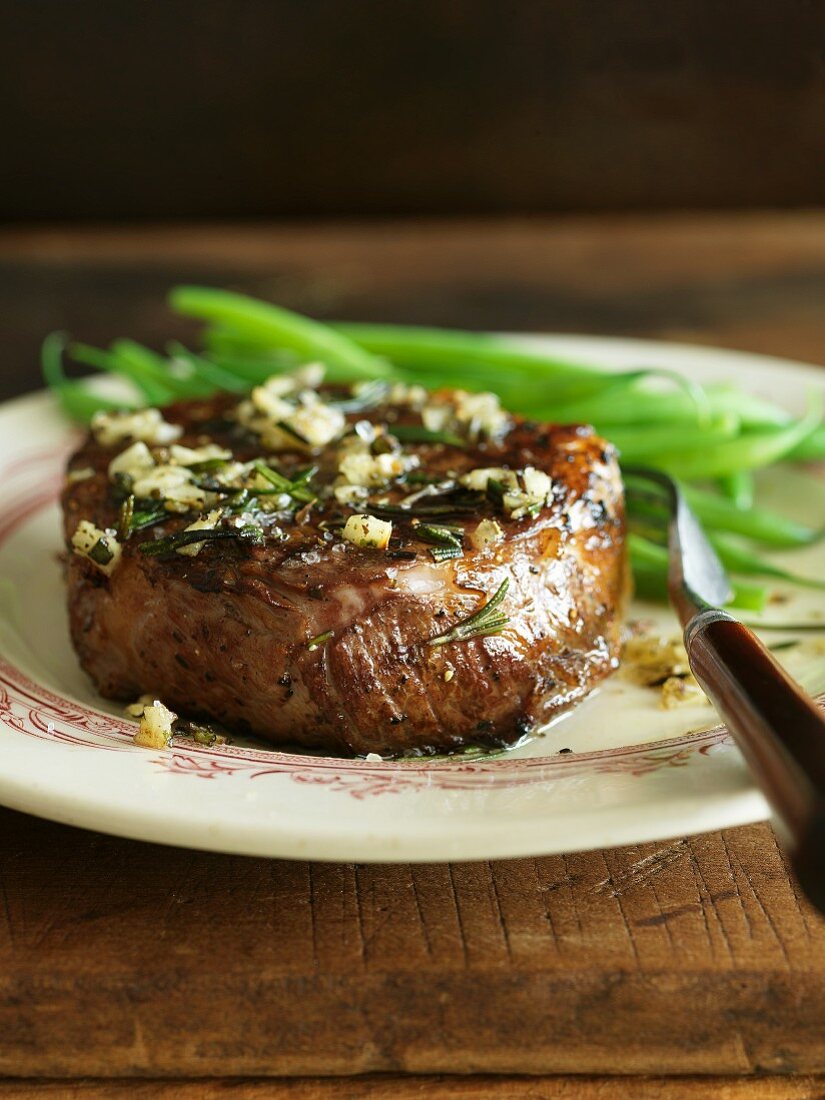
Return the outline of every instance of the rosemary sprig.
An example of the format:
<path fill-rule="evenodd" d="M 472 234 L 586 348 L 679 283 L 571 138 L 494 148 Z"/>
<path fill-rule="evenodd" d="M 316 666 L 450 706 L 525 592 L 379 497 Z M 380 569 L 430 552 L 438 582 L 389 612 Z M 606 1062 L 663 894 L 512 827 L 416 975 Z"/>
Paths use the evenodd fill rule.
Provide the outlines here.
<path fill-rule="evenodd" d="M 248 524 L 238 528 L 222 528 L 191 530 L 184 530 L 158 540 L 144 543 L 139 548 L 141 553 L 151 556 L 155 556 L 174 551 L 181 547 L 204 541 L 215 541 L 225 539 L 233 539 L 251 545 L 263 545 L 263 533 L 261 528 L 253 524 Z"/>
<path fill-rule="evenodd" d="M 496 610 L 504 599 L 509 587 L 509 578 L 505 578 L 499 588 L 485 605 L 466 619 L 455 625 L 450 631 L 429 640 L 429 645 L 434 646 L 467 640 L 477 636 L 488 635 L 500 632 L 509 621 L 509 616 Z"/>
<path fill-rule="evenodd" d="M 313 467 L 304 472 L 292 481 L 260 460 L 254 463 L 254 467 L 258 473 L 273 485 L 278 491 L 304 503 L 311 503 L 317 499 L 315 494 L 308 487 L 307 483 L 317 470 Z"/>
<path fill-rule="evenodd" d="M 122 500 L 118 525 L 118 536 L 124 541 L 137 531 L 144 530 L 170 517 L 162 501 L 137 501 L 132 493 Z"/>
<path fill-rule="evenodd" d="M 415 535 L 423 541 L 431 544 L 430 553 L 434 560 L 439 562 L 463 556 L 462 536 L 463 528 L 452 526 L 420 523 L 415 528 Z"/>
<path fill-rule="evenodd" d="M 369 510 L 371 514 L 383 517 L 428 517 L 467 514 L 473 514 L 477 512 L 477 505 L 472 503 L 460 501 L 437 503 L 429 503 L 425 500 L 409 506 L 385 504 L 369 503 Z"/>
<path fill-rule="evenodd" d="M 426 542 L 442 546 L 456 546 L 461 547 L 461 535 L 463 529 L 455 526 L 439 525 L 421 523 L 415 526 L 415 532 L 417 537 Z"/>
<path fill-rule="evenodd" d="M 504 498 L 506 491 L 505 486 L 498 480 L 493 478 L 489 478 L 487 483 L 486 494 L 494 505 L 499 508 L 503 507 Z"/>
<path fill-rule="evenodd" d="M 458 545 L 453 545 L 449 546 L 436 546 L 430 547 L 429 552 L 436 563 L 457 558 L 463 557 L 463 549 Z"/>
<path fill-rule="evenodd" d="M 322 646 L 333 637 L 333 630 L 328 630 L 311 639 L 307 644 L 307 648 L 310 652 Z"/>

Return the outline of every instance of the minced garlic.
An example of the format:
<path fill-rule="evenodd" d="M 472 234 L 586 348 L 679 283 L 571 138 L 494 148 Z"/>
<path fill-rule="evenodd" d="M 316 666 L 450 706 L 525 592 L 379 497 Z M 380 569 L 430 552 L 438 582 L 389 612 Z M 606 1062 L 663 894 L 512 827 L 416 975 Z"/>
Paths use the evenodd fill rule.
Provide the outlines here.
<path fill-rule="evenodd" d="M 304 391 L 300 396 L 300 405 L 285 420 L 286 425 L 293 429 L 313 448 L 322 448 L 340 436 L 346 427 L 346 422 L 343 412 L 323 402 L 314 391 Z"/>
<path fill-rule="evenodd" d="M 160 749 L 167 747 L 172 737 L 174 723 L 177 719 L 178 715 L 165 706 L 161 701 L 156 699 L 151 705 L 145 706 L 140 721 L 139 727 L 134 737 L 134 743 L 142 747 Z"/>
<path fill-rule="evenodd" d="M 661 688 L 660 703 L 664 709 L 673 709 L 680 706 L 702 704 L 707 700 L 691 672 L 684 644 L 680 638 L 663 639 L 653 635 L 642 635 L 628 639 L 623 648 L 621 668 L 624 677 L 642 686 Z"/>
<path fill-rule="evenodd" d="M 137 441 L 118 454 L 109 464 L 108 471 L 110 479 L 114 479 L 118 475 L 124 475 L 135 478 L 155 467 L 155 461 L 145 442 Z"/>
<path fill-rule="evenodd" d="M 509 424 L 508 414 L 502 409 L 498 395 L 489 392 L 471 393 L 457 390 L 454 396 L 456 420 L 465 427 L 470 438 L 475 439 L 482 435 L 493 437 L 503 434 Z"/>
<path fill-rule="evenodd" d="M 206 491 L 195 484 L 192 473 L 184 466 L 160 465 L 142 473 L 133 480 L 132 491 L 137 498 L 163 500 L 168 511 L 184 512 L 203 507 L 206 500 Z"/>
<path fill-rule="evenodd" d="M 550 477 L 545 473 L 532 467 L 527 467 L 519 473 L 523 488 L 510 489 L 504 494 L 503 505 L 506 512 L 514 519 L 520 519 L 545 506 L 552 491 L 552 483 Z"/>
<path fill-rule="evenodd" d="M 71 540 L 74 551 L 80 555 L 86 557 L 100 570 L 106 575 L 110 576 L 120 561 L 122 549 L 113 530 L 102 530 L 87 520 L 81 520 L 74 533 Z"/>
<path fill-rule="evenodd" d="M 222 517 L 223 513 L 219 508 L 211 511 L 206 515 L 201 517 L 186 527 L 184 531 L 214 530 L 217 526 Z M 175 552 L 181 555 L 190 556 L 194 557 L 198 554 L 205 544 L 202 540 L 177 547 Z"/>
<path fill-rule="evenodd" d="M 127 705 L 124 709 L 124 714 L 128 717 L 138 719 L 142 717 L 146 707 L 154 702 L 154 696 L 150 694 L 143 694 L 133 703 Z"/>
<path fill-rule="evenodd" d="M 67 485 L 72 485 L 83 481 L 93 477 L 95 472 L 92 467 L 84 467 L 68 471 L 66 478 Z"/>
<path fill-rule="evenodd" d="M 236 413 L 239 422 L 259 436 L 265 447 L 274 451 L 323 448 L 341 435 L 347 426 L 344 414 L 338 409 L 324 402 L 315 390 L 307 385 L 308 381 L 319 384 L 321 378 L 314 363 L 293 375 L 276 375 L 254 388 L 248 400 L 240 403 Z"/>
<path fill-rule="evenodd" d="M 171 424 L 165 421 L 159 408 L 147 408 L 132 412 L 115 412 L 99 411 L 94 414 L 91 423 L 91 430 L 97 442 L 104 446 L 111 446 L 130 439 L 156 445 L 165 445 L 171 443 L 181 435 L 183 430 L 181 426 Z"/>
<path fill-rule="evenodd" d="M 504 510 L 510 518 L 520 519 L 539 510 L 547 504 L 552 494 L 552 481 L 548 474 L 531 466 L 519 471 L 502 468 L 477 468 L 466 473 L 459 478 L 460 484 L 474 491 L 486 492 L 490 480 L 500 483 L 504 490 L 502 502 Z"/>
<path fill-rule="evenodd" d="M 476 527 L 469 536 L 469 540 L 471 544 L 475 549 L 480 550 L 499 542 L 504 538 L 504 531 L 496 520 L 483 519 Z"/>
<path fill-rule="evenodd" d="M 339 464 L 339 471 L 343 480 L 347 485 L 367 487 L 381 487 L 417 466 L 419 461 L 418 456 L 388 453 L 372 455 L 366 449 L 362 454 L 351 451 L 343 456 Z"/>
<path fill-rule="evenodd" d="M 703 691 L 694 677 L 691 675 L 686 677 L 669 677 L 661 686 L 661 706 L 665 709 L 674 709 L 681 706 L 702 704 L 707 701 Z"/>
<path fill-rule="evenodd" d="M 428 399 L 429 395 L 425 388 L 417 384 L 409 385 L 402 383 L 395 383 L 390 388 L 386 398 L 387 402 L 394 405 L 405 406 L 418 410 L 423 408 Z M 373 382 L 365 382 L 359 386 L 370 386 Z M 353 392 L 357 394 L 357 388 L 353 386 Z"/>
<path fill-rule="evenodd" d="M 660 686 L 666 679 L 676 676 L 687 676 L 690 672 L 687 654 L 681 639 L 677 637 L 666 639 L 651 635 L 644 635 L 628 639 L 623 648 L 622 657 L 622 668 L 624 677 L 642 686 Z"/>
<path fill-rule="evenodd" d="M 176 444 L 172 445 L 169 450 L 169 463 L 176 466 L 191 467 L 204 463 L 218 460 L 227 461 L 232 459 L 232 452 L 216 444 L 210 443 L 197 448 L 191 448 Z"/>
<path fill-rule="evenodd" d="M 470 490 L 482 492 L 486 491 L 490 480 L 495 481 L 506 487 L 516 488 L 518 484 L 516 472 L 505 468 L 489 467 L 491 468 L 476 468 L 463 475 L 459 479 L 459 483 Z"/>
<path fill-rule="evenodd" d="M 355 506 L 365 500 L 368 496 L 369 492 L 367 488 L 361 485 L 344 484 L 333 487 L 333 494 L 338 504 Z"/>
<path fill-rule="evenodd" d="M 385 549 L 389 542 L 393 528 L 392 523 L 368 514 L 356 514 L 349 517 L 342 531 L 342 535 L 345 540 L 362 548 Z"/>

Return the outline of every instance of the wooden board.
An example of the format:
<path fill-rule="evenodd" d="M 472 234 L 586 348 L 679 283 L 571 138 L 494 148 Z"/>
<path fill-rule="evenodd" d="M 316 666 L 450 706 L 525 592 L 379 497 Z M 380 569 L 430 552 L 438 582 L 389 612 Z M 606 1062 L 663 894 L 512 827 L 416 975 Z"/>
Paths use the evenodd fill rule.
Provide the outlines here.
<path fill-rule="evenodd" d="M 123 1097 L 135 1100 L 289 1100 L 440 1100 L 595 1100 L 821 1100 L 825 1094 L 825 1077 L 742 1078 L 698 1077 L 687 1078 L 639 1077 L 508 1077 L 383 1076 L 336 1079 L 310 1078 L 272 1080 L 215 1079 L 198 1081 L 126 1080 L 22 1081 L 0 1082 L 0 1097 L 4 1100 L 106 1100 Z"/>
<path fill-rule="evenodd" d="M 353 866 L 315 865 L 186 852 L 100 836 L 3 811 L 0 815 L 0 1075 L 290 1075 L 395 1072 L 427 1073 L 692 1074 L 816 1073 L 825 1070 L 825 924 L 799 902 L 768 826 L 599 853 L 451 866 Z"/>
<path fill-rule="evenodd" d="M 351 1081 L 292 1080 L 283 1095 L 306 1097 L 648 1096 L 821 1097 L 825 1063 L 825 924 L 801 903 L 767 825 L 593 854 L 452 866 L 395 867 L 311 865 L 185 852 L 100 836 L 0 810 L 0 1076 L 59 1079 L 57 1084 L 5 1082 L 5 1095 L 218 1095 L 270 1095 L 268 1083 L 194 1082 L 193 1078 L 391 1074 L 500 1074 L 502 1078 L 360 1077 Z M 581 220 L 567 222 L 73 231 L 0 232 L 0 286 L 9 319 L 1 386 L 6 394 L 37 385 L 36 347 L 44 331 L 63 326 L 94 342 L 125 334 L 156 341 L 169 329 L 161 294 L 172 280 L 199 279 L 239 286 L 321 314 L 463 325 L 671 336 L 819 359 L 825 344 L 825 215 Z M 703 1076 L 663 1090 L 662 1074 Z M 134 1077 L 191 1079 L 179 1085 L 134 1083 Z M 516 1081 L 523 1073 L 557 1076 Z"/>

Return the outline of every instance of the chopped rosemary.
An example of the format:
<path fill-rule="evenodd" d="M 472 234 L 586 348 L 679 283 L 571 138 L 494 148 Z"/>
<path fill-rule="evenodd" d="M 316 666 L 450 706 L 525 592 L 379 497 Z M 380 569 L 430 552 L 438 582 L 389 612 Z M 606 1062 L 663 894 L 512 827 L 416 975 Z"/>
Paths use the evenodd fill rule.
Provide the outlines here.
<path fill-rule="evenodd" d="M 118 534 L 121 539 L 126 540 L 134 533 L 148 528 L 170 517 L 162 501 L 137 501 L 131 493 L 122 501 L 118 527 Z"/>
<path fill-rule="evenodd" d="M 491 501 L 499 508 L 503 507 L 504 498 L 506 490 L 505 486 L 497 479 L 489 478 L 487 482 L 486 492 Z"/>
<path fill-rule="evenodd" d="M 454 526 L 426 524 L 422 523 L 415 526 L 415 534 L 423 541 L 442 546 L 455 546 L 461 549 L 461 537 L 462 529 Z"/>
<path fill-rule="evenodd" d="M 438 562 L 463 556 L 462 538 L 463 529 L 459 527 L 427 524 L 421 523 L 415 527 L 415 535 L 425 542 L 434 544 L 430 549 L 430 553 L 434 560 Z"/>
<path fill-rule="evenodd" d="M 433 475 L 421 470 L 414 469 L 403 475 L 399 480 L 404 483 L 413 484 L 422 484 L 427 485 L 434 484 L 442 480 L 441 475 Z"/>
<path fill-rule="evenodd" d="M 218 528 L 212 529 L 184 530 L 161 539 L 141 544 L 140 551 L 146 555 L 155 556 L 174 551 L 181 547 L 204 541 L 214 541 L 224 539 L 232 539 L 252 545 L 261 545 L 263 541 L 263 532 L 257 525 L 249 524 L 238 528 Z"/>
<path fill-rule="evenodd" d="M 453 545 L 436 546 L 430 547 L 429 552 L 434 560 L 437 562 L 458 558 L 463 556 L 463 550 L 460 545 Z"/>
<path fill-rule="evenodd" d="M 103 535 L 88 552 L 87 557 L 100 566 L 106 566 L 113 560 L 114 554 L 110 548 L 107 539 Z"/>
<path fill-rule="evenodd" d="M 389 430 L 400 442 L 412 442 L 439 443 L 462 448 L 466 446 L 466 441 L 454 433 L 443 431 L 434 431 L 418 425 L 390 425 Z"/>
<path fill-rule="evenodd" d="M 509 587 L 509 578 L 505 578 L 499 588 L 485 605 L 466 619 L 458 623 L 449 631 L 430 640 L 428 644 L 432 646 L 441 645 L 470 639 L 474 637 L 493 634 L 501 631 L 509 621 L 509 616 L 496 610 L 504 599 Z"/>
<path fill-rule="evenodd" d="M 254 467 L 259 474 L 272 484 L 275 489 L 291 497 L 295 500 L 307 503 L 313 502 L 317 499 L 315 494 L 307 487 L 307 483 L 317 470 L 313 467 L 304 472 L 292 481 L 260 460 L 254 463 Z"/>
<path fill-rule="evenodd" d="M 222 457 L 212 457 L 189 464 L 188 467 L 192 472 L 207 473 L 220 469 L 226 466 L 229 460 Z"/>
<path fill-rule="evenodd" d="M 369 504 L 370 512 L 378 516 L 419 517 L 443 516 L 465 514 L 472 514 L 477 512 L 477 506 L 469 502 L 457 501 L 453 502 L 431 503 L 424 501 L 409 506 L 373 503 Z"/>
<path fill-rule="evenodd" d="M 307 648 L 310 652 L 320 647 L 333 638 L 333 631 L 329 630 L 311 639 L 307 644 Z"/>

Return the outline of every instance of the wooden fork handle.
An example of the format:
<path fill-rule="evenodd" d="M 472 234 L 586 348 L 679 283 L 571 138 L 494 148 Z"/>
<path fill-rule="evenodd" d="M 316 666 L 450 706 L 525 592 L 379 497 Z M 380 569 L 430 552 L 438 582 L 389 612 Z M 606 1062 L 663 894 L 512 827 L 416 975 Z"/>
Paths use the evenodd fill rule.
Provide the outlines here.
<path fill-rule="evenodd" d="M 685 642 L 692 671 L 726 723 L 778 819 L 796 876 L 811 901 L 825 913 L 825 713 L 787 674 L 753 633 L 724 611 L 705 610 L 691 620 L 685 631 Z"/>

